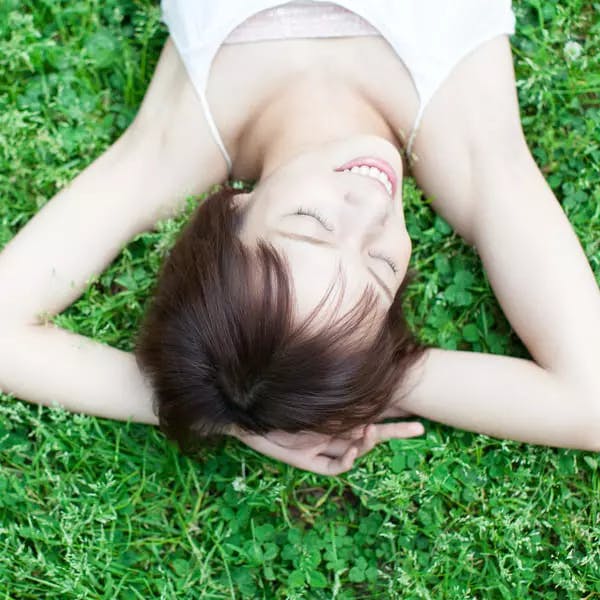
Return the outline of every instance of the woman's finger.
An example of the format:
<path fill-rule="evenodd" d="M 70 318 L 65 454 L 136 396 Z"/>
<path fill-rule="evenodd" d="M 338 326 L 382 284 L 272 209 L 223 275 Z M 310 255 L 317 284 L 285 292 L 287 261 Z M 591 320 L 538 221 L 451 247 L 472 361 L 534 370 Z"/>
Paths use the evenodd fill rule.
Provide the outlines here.
<path fill-rule="evenodd" d="M 363 456 L 372 450 L 379 441 L 378 437 L 379 435 L 375 424 L 371 424 L 365 429 L 365 433 L 363 437 L 358 446 L 358 456 Z"/>
<path fill-rule="evenodd" d="M 365 425 L 361 425 L 351 430 L 346 434 L 339 436 L 344 439 L 354 440 L 361 439 L 364 435 L 365 431 L 369 424 Z"/>
<path fill-rule="evenodd" d="M 363 432 L 362 437 L 332 437 L 326 447 L 319 450 L 320 453 L 333 458 L 340 457 L 347 451 L 349 446 L 354 443 L 358 449 L 358 456 L 362 456 L 367 453 L 377 444 L 391 439 L 403 439 L 422 435 L 424 431 L 422 424 L 418 422 L 400 422 L 396 423 L 376 424 L 360 427 Z M 368 431 L 371 432 L 370 436 L 365 437 Z"/>
<path fill-rule="evenodd" d="M 424 427 L 420 422 L 416 421 L 410 422 L 403 422 L 379 424 L 375 424 L 374 427 L 376 428 L 375 435 L 377 443 L 392 439 L 400 439 L 409 438 L 421 435 L 424 433 Z"/>
<path fill-rule="evenodd" d="M 358 445 L 358 452 L 357 457 L 361 457 L 369 452 L 379 443 L 393 439 L 403 439 L 420 435 L 425 431 L 422 424 L 418 422 L 412 422 L 408 423 L 402 422 L 401 423 L 381 424 L 370 424 L 365 431 L 365 435 Z"/>
<path fill-rule="evenodd" d="M 285 448 L 296 449 L 304 449 L 313 448 L 318 446 L 325 445 L 329 442 L 331 436 L 308 431 L 302 432 L 291 433 L 279 430 L 272 430 L 263 436 L 272 442 Z"/>
<path fill-rule="evenodd" d="M 351 469 L 357 456 L 358 452 L 357 447 L 353 444 L 351 444 L 343 455 L 339 458 L 335 458 L 323 457 L 324 461 L 324 471 L 318 471 L 323 474 L 332 475 L 338 475 Z"/>
<path fill-rule="evenodd" d="M 322 454 L 334 458 L 338 458 L 342 456 L 346 453 L 348 449 L 351 445 L 355 444 L 356 440 L 338 437 L 333 437 L 330 441 L 325 448 L 321 448 L 318 452 Z"/>
<path fill-rule="evenodd" d="M 349 446 L 363 438 L 367 425 L 361 425 L 341 435 L 331 436 L 327 443 L 324 447 L 319 448 L 318 452 L 329 457 L 338 458 L 347 452 Z"/>

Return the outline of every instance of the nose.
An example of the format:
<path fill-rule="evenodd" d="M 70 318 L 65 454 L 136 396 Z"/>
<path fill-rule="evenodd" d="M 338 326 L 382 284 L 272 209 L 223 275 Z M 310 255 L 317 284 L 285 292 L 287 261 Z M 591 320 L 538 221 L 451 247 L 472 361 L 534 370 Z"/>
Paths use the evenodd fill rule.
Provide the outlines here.
<path fill-rule="evenodd" d="M 344 201 L 340 217 L 340 226 L 337 230 L 337 237 L 340 244 L 354 251 L 362 252 L 365 248 L 380 238 L 389 225 L 388 221 L 392 215 L 391 203 L 390 199 L 372 192 L 367 194 L 359 191 L 351 191 L 344 194 Z"/>
<path fill-rule="evenodd" d="M 391 199 L 383 193 L 377 194 L 372 193 L 368 194 L 353 190 L 345 193 L 344 199 L 349 219 L 355 223 L 357 227 L 364 228 L 370 228 L 378 226 L 384 226 L 392 213 L 393 208 Z"/>

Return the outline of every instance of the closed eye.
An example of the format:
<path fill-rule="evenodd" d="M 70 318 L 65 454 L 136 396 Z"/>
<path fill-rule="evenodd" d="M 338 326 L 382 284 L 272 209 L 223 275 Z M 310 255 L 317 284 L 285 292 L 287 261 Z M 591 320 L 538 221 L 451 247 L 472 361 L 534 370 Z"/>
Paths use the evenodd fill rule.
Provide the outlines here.
<path fill-rule="evenodd" d="M 313 209 L 308 209 L 299 207 L 294 214 L 309 216 L 315 219 L 328 231 L 333 231 L 333 228 L 326 219 L 315 210 Z M 382 260 L 388 264 L 395 275 L 398 272 L 397 265 L 389 256 L 378 253 L 374 253 L 368 252 L 370 257 Z"/>
<path fill-rule="evenodd" d="M 369 251 L 369 256 L 380 259 L 384 261 L 389 265 L 392 270 L 395 275 L 398 271 L 396 264 L 391 258 L 385 255 L 379 254 L 374 254 L 370 252 Z"/>
<path fill-rule="evenodd" d="M 295 214 L 304 215 L 309 216 L 317 220 L 325 229 L 329 231 L 333 231 L 333 228 L 329 222 L 321 215 L 313 209 L 306 209 L 301 207 L 296 210 Z"/>
<path fill-rule="evenodd" d="M 276 230 L 275 232 L 282 237 L 297 241 L 306 242 L 314 245 L 335 248 L 335 244 L 329 241 L 301 234 L 284 231 L 280 231 Z M 382 289 L 391 301 L 393 301 L 394 296 L 391 290 L 381 279 L 373 269 L 369 265 L 368 270 L 371 274 L 376 282 Z"/>

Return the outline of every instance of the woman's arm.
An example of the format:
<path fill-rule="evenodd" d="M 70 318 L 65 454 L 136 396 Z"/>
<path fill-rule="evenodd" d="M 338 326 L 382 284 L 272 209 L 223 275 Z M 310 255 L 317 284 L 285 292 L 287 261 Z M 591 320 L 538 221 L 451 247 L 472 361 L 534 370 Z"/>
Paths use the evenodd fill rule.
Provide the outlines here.
<path fill-rule="evenodd" d="M 434 207 L 470 242 L 476 245 L 494 291 L 507 317 L 535 361 L 473 353 L 431 349 L 419 370 L 414 371 L 413 389 L 399 406 L 428 418 L 494 436 L 556 446 L 600 450 L 600 379 L 596 370 L 600 360 L 600 292 L 577 237 L 528 150 L 521 131 L 509 45 L 506 38 L 497 38 L 466 58 L 432 105 L 415 150 L 420 159 L 414 170 L 417 181 L 434 200 Z"/>
<path fill-rule="evenodd" d="M 151 392 L 137 368 L 133 355 L 60 329 L 47 321 L 77 299 L 85 289 L 90 278 L 102 272 L 134 236 L 153 227 L 157 220 L 178 214 L 186 195 L 203 192 L 226 177 L 226 166 L 202 116 L 202 110 L 172 44 L 168 42 L 165 46 L 152 81 L 134 123 L 116 142 L 44 206 L 6 246 L 0 255 L 0 389 L 25 400 L 42 404 L 56 403 L 70 410 L 119 419 L 131 418 L 148 423 L 156 422 L 151 410 Z"/>
<path fill-rule="evenodd" d="M 46 406 L 60 406 L 70 411 L 119 420 L 124 420 L 156 425 L 158 421 L 152 410 L 152 390 L 138 369 L 134 355 L 48 324 L 35 326 L 30 325 L 3 328 L 0 346 L 0 389 L 24 400 Z"/>

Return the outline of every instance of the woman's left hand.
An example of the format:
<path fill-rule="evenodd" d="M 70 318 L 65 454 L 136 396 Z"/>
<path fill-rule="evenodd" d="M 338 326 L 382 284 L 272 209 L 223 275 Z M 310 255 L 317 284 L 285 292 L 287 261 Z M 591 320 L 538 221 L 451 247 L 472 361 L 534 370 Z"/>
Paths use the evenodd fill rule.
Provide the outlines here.
<path fill-rule="evenodd" d="M 264 435 L 250 434 L 237 430 L 231 433 L 251 448 L 263 454 L 282 461 L 298 468 L 324 475 L 338 475 L 349 470 L 353 467 L 355 459 L 367 453 L 378 443 L 392 439 L 403 439 L 421 435 L 425 430 L 420 422 L 398 422 L 396 423 L 372 424 L 356 428 L 344 436 L 334 436 L 311 432 L 289 433 L 277 430 Z"/>

